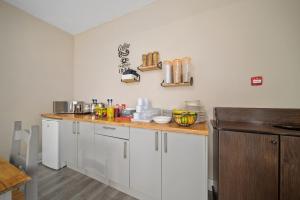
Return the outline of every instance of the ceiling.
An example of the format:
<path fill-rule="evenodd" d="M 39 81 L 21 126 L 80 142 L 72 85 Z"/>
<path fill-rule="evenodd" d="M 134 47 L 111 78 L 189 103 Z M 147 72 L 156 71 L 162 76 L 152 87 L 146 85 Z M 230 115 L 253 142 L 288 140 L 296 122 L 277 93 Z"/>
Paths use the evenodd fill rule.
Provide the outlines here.
<path fill-rule="evenodd" d="M 8 3 L 17 7 L 38 18 L 63 30 L 72 34 L 77 34 L 84 31 L 96 26 L 112 20 L 116 18 L 126 14 L 130 12 L 141 8 L 156 0 L 3 0 Z"/>

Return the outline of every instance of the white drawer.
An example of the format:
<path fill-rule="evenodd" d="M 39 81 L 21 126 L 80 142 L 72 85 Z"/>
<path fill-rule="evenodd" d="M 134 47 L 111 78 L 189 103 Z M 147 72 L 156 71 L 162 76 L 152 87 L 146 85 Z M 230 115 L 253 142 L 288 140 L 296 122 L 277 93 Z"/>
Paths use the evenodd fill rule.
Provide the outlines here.
<path fill-rule="evenodd" d="M 100 125 L 96 124 L 95 127 L 95 134 L 98 134 L 108 136 L 120 138 L 125 139 L 129 139 L 129 127 L 112 126 L 110 125 Z"/>

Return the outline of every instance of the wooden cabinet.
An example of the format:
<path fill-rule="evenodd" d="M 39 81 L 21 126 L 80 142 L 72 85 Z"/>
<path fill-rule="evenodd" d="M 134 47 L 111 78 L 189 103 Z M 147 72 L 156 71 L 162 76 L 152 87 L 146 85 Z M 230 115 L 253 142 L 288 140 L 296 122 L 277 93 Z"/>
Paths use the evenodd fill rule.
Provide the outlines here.
<path fill-rule="evenodd" d="M 273 135 L 258 134 L 229 131 L 220 131 L 219 136 L 219 200 L 237 200 L 241 199 L 246 200 L 274 200 L 278 199 L 278 167 L 279 161 L 278 157 L 279 151 L 279 136 Z"/>
<path fill-rule="evenodd" d="M 77 138 L 78 144 L 78 148 L 77 152 L 78 160 L 78 170 L 85 174 L 89 174 L 93 171 L 94 167 L 94 125 L 91 123 L 81 122 L 77 122 L 77 134 L 78 140 Z"/>
<path fill-rule="evenodd" d="M 61 157 L 61 162 L 63 162 L 69 167 L 73 169 L 77 169 L 77 133 L 76 126 L 77 128 L 76 122 L 67 120 L 62 120 L 60 123 L 61 139 L 62 139 L 60 151 Z"/>
<path fill-rule="evenodd" d="M 206 200 L 208 195 L 207 190 L 207 137 L 177 133 L 171 133 L 163 132 L 162 136 L 163 140 L 162 157 L 162 200 L 181 200 L 185 199 L 190 200 Z"/>
<path fill-rule="evenodd" d="M 157 131 L 142 129 L 131 128 L 130 131 L 130 187 L 134 190 L 139 192 L 143 195 L 139 198 L 142 199 L 161 200 L 161 155 L 162 151 L 161 144 L 161 132 Z"/>
<path fill-rule="evenodd" d="M 299 191 L 300 182 L 300 137 L 286 136 L 281 136 L 281 157 L 280 155 L 281 163 L 280 168 L 281 180 L 280 189 L 281 187 L 280 194 L 280 199 L 283 200 L 293 200 L 300 199 L 300 189 Z"/>
<path fill-rule="evenodd" d="M 214 180 L 216 183 L 213 188 L 216 199 L 221 200 L 289 200 L 293 200 L 300 199 L 300 192 L 299 188 L 300 182 L 300 134 L 299 130 L 300 118 L 300 109 L 266 108 L 231 108 L 218 107 L 214 109 L 214 120 L 211 121 L 214 128 L 213 136 L 214 156 Z"/>

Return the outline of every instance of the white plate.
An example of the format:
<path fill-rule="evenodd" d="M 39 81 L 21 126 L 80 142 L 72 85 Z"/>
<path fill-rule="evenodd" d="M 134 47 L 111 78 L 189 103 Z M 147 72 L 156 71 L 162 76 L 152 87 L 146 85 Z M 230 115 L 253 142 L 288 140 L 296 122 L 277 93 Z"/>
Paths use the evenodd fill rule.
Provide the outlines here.
<path fill-rule="evenodd" d="M 165 124 L 170 122 L 172 118 L 173 117 L 165 116 L 158 116 L 153 118 L 154 122 L 161 124 Z"/>

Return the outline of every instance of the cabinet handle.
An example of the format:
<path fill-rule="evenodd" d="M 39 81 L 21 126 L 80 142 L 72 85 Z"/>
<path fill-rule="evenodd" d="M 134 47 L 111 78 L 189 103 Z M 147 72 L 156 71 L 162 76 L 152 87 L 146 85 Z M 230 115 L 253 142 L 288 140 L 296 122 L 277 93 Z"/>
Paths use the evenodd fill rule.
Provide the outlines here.
<path fill-rule="evenodd" d="M 76 134 L 76 125 L 74 121 L 73 124 L 73 134 Z"/>
<path fill-rule="evenodd" d="M 124 142 L 124 156 L 123 154 L 125 160 L 127 157 L 127 142 Z"/>
<path fill-rule="evenodd" d="M 167 153 L 168 149 L 167 145 L 168 145 L 167 137 L 167 133 L 164 133 L 164 152 Z"/>
<path fill-rule="evenodd" d="M 80 130 L 79 132 L 80 128 L 79 130 L 80 126 L 79 122 L 77 122 L 77 134 L 80 134 Z"/>
<path fill-rule="evenodd" d="M 276 139 L 272 139 L 271 142 L 273 144 L 277 144 L 278 142 L 278 140 Z"/>
<path fill-rule="evenodd" d="M 103 129 L 114 130 L 117 128 L 113 127 L 103 126 Z"/>
<path fill-rule="evenodd" d="M 155 151 L 158 151 L 158 147 L 159 149 L 158 144 L 158 132 L 155 132 Z"/>

